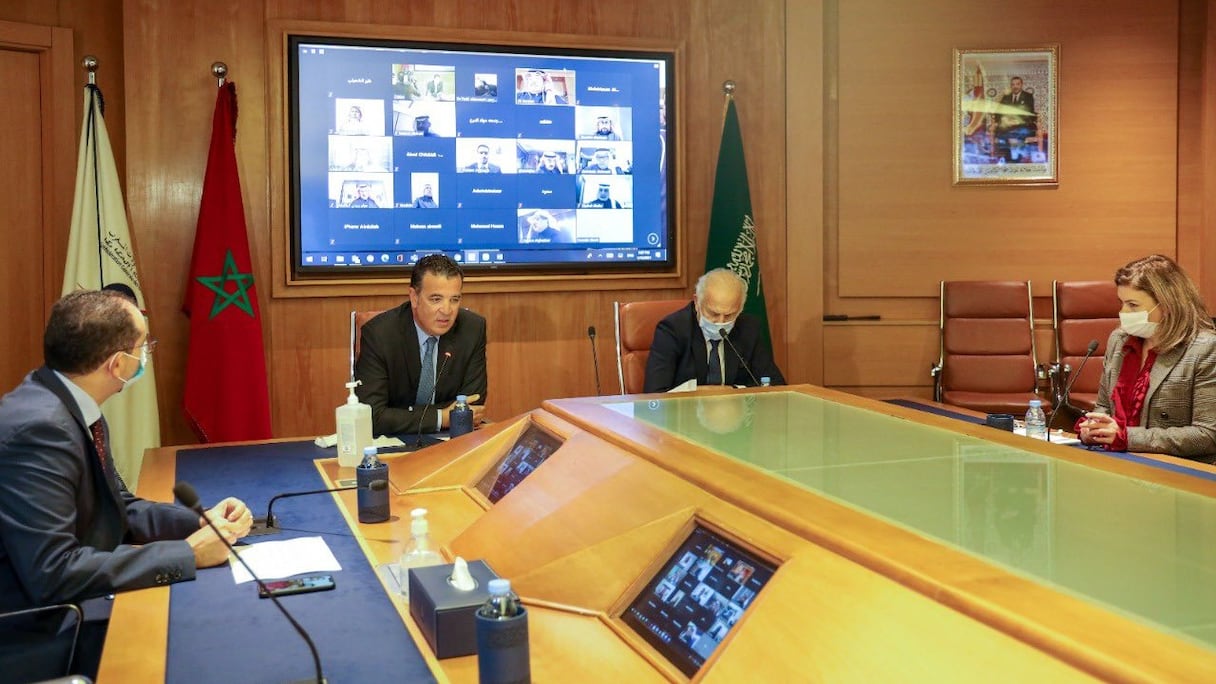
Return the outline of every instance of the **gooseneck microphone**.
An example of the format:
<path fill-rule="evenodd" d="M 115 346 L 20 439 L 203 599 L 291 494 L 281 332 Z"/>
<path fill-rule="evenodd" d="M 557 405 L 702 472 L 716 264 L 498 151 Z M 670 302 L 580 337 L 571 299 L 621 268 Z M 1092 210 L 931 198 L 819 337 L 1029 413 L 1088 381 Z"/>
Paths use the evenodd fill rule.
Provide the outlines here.
<path fill-rule="evenodd" d="M 1065 388 L 1059 403 L 1052 415 L 1047 427 L 1047 438 L 1050 442 L 1051 431 L 1056 421 L 1058 415 L 1065 413 L 1063 409 L 1067 409 L 1080 412 L 1079 408 L 1072 406 L 1069 400 L 1071 390 L 1076 381 L 1079 377 L 1086 363 L 1096 351 L 1099 346 L 1099 342 L 1096 338 L 1089 342 L 1086 354 L 1076 370 L 1072 374 Z"/>
<path fill-rule="evenodd" d="M 359 485 L 278 494 L 272 497 L 268 503 L 266 516 L 262 518 L 255 517 L 248 536 L 263 536 L 280 533 L 281 529 L 277 526 L 277 521 L 272 512 L 274 503 L 280 499 L 301 496 L 354 490 L 362 488 Z M 387 488 L 388 484 L 386 480 L 374 480 L 364 488 L 377 491 Z"/>
<path fill-rule="evenodd" d="M 196 490 L 188 483 L 180 480 L 173 488 L 174 495 L 183 505 L 200 515 L 205 522 L 256 582 L 260 590 L 268 596 L 277 608 L 305 641 L 311 653 L 315 670 L 315 680 L 302 680 L 306 681 L 314 681 L 318 684 L 327 684 L 323 674 L 318 652 L 314 643 L 306 631 L 281 604 L 275 594 L 269 590 L 265 584 L 256 574 L 236 551 L 206 514 L 201 504 Z"/>
<path fill-rule="evenodd" d="M 443 360 L 437 373 L 436 374 L 429 403 L 428 405 L 434 405 L 437 394 L 437 389 L 440 381 L 452 356 L 452 351 L 445 351 L 443 355 Z M 414 445 L 415 450 L 422 447 L 422 433 L 426 424 L 426 416 L 424 408 L 420 417 L 418 429 Z M 437 413 L 440 410 L 436 409 Z"/>
<path fill-rule="evenodd" d="M 754 386 L 760 386 L 761 384 L 748 365 L 731 341 L 729 337 L 729 332 L 724 326 L 718 329 L 721 337 L 725 342 L 746 372 L 752 381 Z"/>
<path fill-rule="evenodd" d="M 596 396 L 602 396 L 599 367 L 598 362 L 598 356 L 596 346 L 596 330 L 594 326 L 588 326 L 587 333 L 590 341 L 594 367 L 595 377 Z"/>

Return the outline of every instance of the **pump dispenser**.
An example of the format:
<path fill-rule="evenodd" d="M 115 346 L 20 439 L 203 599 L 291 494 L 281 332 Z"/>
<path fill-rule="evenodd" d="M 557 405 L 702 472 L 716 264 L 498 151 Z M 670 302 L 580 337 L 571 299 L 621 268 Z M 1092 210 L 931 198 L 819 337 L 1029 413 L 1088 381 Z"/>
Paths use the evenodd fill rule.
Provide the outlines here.
<path fill-rule="evenodd" d="M 345 384 L 349 391 L 346 403 L 338 407 L 335 412 L 337 440 L 337 456 L 340 467 L 351 468 L 359 466 L 362 461 L 365 448 L 373 445 L 373 439 L 371 423 L 371 406 L 360 403 L 354 389 L 362 383 L 356 379 Z"/>
<path fill-rule="evenodd" d="M 411 537 L 400 560 L 399 569 L 401 578 L 400 583 L 402 594 L 408 597 L 409 580 L 408 575 L 409 568 L 417 568 L 443 564 L 444 560 L 438 551 L 432 545 L 429 534 L 429 524 L 427 520 L 427 508 L 416 508 L 411 511 Z"/>

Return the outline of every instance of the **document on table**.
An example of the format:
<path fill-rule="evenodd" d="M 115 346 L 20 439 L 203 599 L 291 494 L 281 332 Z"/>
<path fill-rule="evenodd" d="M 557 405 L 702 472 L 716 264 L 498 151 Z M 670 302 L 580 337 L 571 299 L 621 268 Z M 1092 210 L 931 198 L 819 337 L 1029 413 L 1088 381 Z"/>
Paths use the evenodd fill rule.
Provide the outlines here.
<path fill-rule="evenodd" d="M 318 536 L 278 541 L 267 541 L 236 548 L 241 557 L 261 579 L 283 578 L 303 573 L 341 570 L 341 566 L 324 540 Z M 252 581 L 254 577 L 233 557 L 230 563 L 236 585 Z"/>
<path fill-rule="evenodd" d="M 1051 430 L 1050 437 L 1050 443 L 1069 445 L 1076 445 L 1081 443 L 1079 439 L 1070 435 L 1059 429 Z M 1025 436 L 1025 427 L 1014 427 L 1013 433 L 1021 436 Z"/>

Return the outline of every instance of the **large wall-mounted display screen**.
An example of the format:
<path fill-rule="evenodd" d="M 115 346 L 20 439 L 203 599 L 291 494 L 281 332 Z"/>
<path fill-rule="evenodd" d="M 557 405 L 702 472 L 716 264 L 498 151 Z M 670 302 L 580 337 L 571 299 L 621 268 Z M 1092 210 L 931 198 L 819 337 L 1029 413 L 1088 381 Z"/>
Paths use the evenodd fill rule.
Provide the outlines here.
<path fill-rule="evenodd" d="M 675 220 L 667 202 L 674 193 L 671 140 L 673 53 L 452 44 L 289 35 L 288 62 L 294 271 L 300 277 L 402 271 L 427 253 L 446 252 L 472 273 L 488 270 L 581 273 L 601 271 L 663 271 L 675 267 Z"/>
<path fill-rule="evenodd" d="M 775 567 L 726 538 L 699 525 L 622 615 L 622 619 L 686 675 L 693 677 L 749 608 L 756 596 L 774 574 Z"/>

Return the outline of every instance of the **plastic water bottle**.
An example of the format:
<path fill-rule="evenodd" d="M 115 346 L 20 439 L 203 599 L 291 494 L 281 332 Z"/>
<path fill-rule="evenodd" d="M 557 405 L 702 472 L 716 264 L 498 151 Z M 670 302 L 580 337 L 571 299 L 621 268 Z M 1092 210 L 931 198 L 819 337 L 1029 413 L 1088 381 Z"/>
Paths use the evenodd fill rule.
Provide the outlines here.
<path fill-rule="evenodd" d="M 449 433 L 451 438 L 455 438 L 469 433 L 473 431 L 473 412 L 467 401 L 467 395 L 458 395 L 449 417 Z"/>
<path fill-rule="evenodd" d="M 1025 436 L 1035 439 L 1047 440 L 1047 423 L 1045 413 L 1042 408 L 1042 400 L 1035 399 L 1029 401 L 1029 407 L 1025 415 Z"/>
<path fill-rule="evenodd" d="M 487 588 L 490 597 L 479 609 L 479 614 L 486 618 L 497 619 L 509 618 L 521 614 L 522 606 L 519 597 L 511 590 L 510 579 L 495 579 L 489 581 Z"/>
<path fill-rule="evenodd" d="M 768 376 L 764 376 L 760 378 L 760 386 L 767 387 L 771 386 L 771 378 Z"/>
<path fill-rule="evenodd" d="M 530 663 L 527 612 L 521 605 L 518 597 L 511 589 L 509 579 L 495 579 L 488 582 L 489 599 L 476 611 L 476 625 L 479 680 L 480 684 L 517 684 L 530 682 Z"/>
<path fill-rule="evenodd" d="M 408 597 L 409 587 L 408 568 L 426 567 L 443 564 L 444 560 L 432 544 L 429 534 L 429 524 L 427 518 L 427 508 L 416 508 L 411 511 L 411 537 L 401 558 L 399 563 L 401 594 Z"/>

